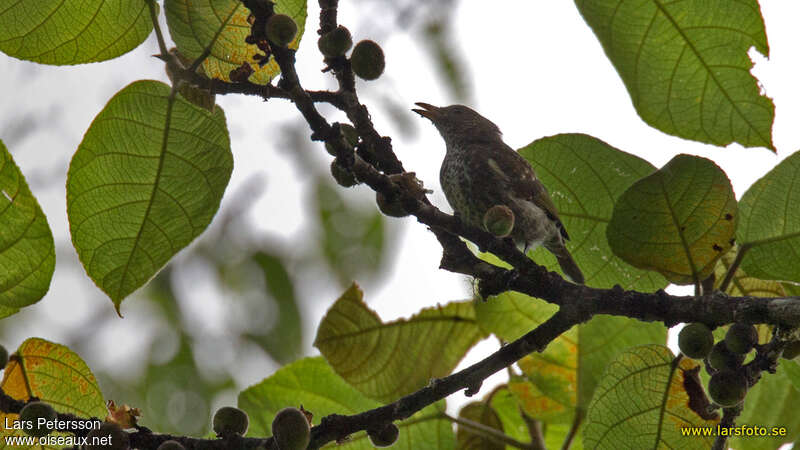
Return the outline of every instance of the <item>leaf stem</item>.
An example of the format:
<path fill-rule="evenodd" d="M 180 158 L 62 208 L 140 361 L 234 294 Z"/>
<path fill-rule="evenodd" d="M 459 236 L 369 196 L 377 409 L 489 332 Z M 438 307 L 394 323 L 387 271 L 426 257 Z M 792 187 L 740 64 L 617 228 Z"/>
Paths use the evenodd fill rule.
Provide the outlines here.
<path fill-rule="evenodd" d="M 163 57 L 167 56 L 168 51 L 158 19 L 158 13 L 156 9 L 157 7 L 155 0 L 147 0 L 147 2 L 150 12 L 151 19 L 156 35 L 161 55 Z"/>
<path fill-rule="evenodd" d="M 747 244 L 742 244 L 740 247 L 734 260 L 728 270 L 722 282 L 719 287 L 719 291 L 725 292 L 733 279 L 735 274 L 743 259 L 746 253 L 751 247 Z"/>
<path fill-rule="evenodd" d="M 579 407 L 576 410 L 574 419 L 567 435 L 565 438 L 561 448 L 561 450 L 567 450 L 570 448 L 585 417 L 585 412 L 583 408 Z"/>

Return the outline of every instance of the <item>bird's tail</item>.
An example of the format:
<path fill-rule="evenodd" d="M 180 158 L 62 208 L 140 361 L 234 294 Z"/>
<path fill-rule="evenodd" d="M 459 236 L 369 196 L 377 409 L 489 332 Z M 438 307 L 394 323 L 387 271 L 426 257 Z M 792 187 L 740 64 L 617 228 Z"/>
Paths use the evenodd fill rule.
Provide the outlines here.
<path fill-rule="evenodd" d="M 563 242 L 559 242 L 556 244 L 545 247 L 556 256 L 559 265 L 567 277 L 573 282 L 577 284 L 584 284 L 584 277 L 579 267 L 567 249 Z"/>

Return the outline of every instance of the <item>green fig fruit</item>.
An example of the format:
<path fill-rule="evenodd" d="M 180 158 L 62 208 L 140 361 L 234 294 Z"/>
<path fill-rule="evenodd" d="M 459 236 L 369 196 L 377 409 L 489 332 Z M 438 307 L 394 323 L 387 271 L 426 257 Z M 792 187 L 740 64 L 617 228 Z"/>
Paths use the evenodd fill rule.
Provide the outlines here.
<path fill-rule="evenodd" d="M 358 184 L 354 174 L 349 170 L 339 164 L 338 159 L 334 159 L 330 166 L 330 170 L 332 175 L 338 184 L 344 187 L 351 187 Z"/>
<path fill-rule="evenodd" d="M 734 370 L 740 367 L 744 360 L 745 355 L 731 352 L 723 339 L 714 345 L 708 356 L 709 362 L 712 367 L 717 370 Z"/>
<path fill-rule="evenodd" d="M 728 349 L 734 353 L 745 354 L 750 352 L 758 342 L 758 333 L 754 325 L 741 323 L 733 323 L 728 329 L 725 336 L 725 342 Z"/>
<path fill-rule="evenodd" d="M 310 441 L 310 426 L 307 417 L 301 410 L 291 407 L 287 407 L 277 412 L 272 423 L 271 428 L 276 444 L 280 450 L 305 450 Z"/>
<path fill-rule="evenodd" d="M 704 323 L 689 323 L 679 332 L 678 341 L 678 346 L 683 354 L 690 358 L 697 359 L 705 358 L 711 350 L 714 344 L 714 339 L 711 331 Z"/>
<path fill-rule="evenodd" d="M 265 31 L 269 41 L 282 47 L 286 47 L 293 40 L 297 33 L 298 29 L 297 25 L 290 16 L 283 14 L 273 14 L 267 21 Z"/>
<path fill-rule="evenodd" d="M 368 430 L 367 432 L 370 440 L 374 447 L 382 448 L 392 446 L 397 441 L 399 434 L 399 429 L 394 423 L 388 423 L 374 430 Z"/>
<path fill-rule="evenodd" d="M 513 229 L 515 218 L 513 211 L 505 205 L 494 205 L 484 214 L 483 221 L 484 228 L 490 233 L 498 237 L 505 237 L 509 235 Z"/>
<path fill-rule="evenodd" d="M 318 41 L 318 48 L 323 55 L 330 58 L 344 55 L 353 45 L 352 37 L 350 32 L 345 26 L 339 26 L 335 29 L 322 35 Z"/>
<path fill-rule="evenodd" d="M 161 443 L 157 449 L 158 450 L 185 450 L 185 448 L 180 442 L 173 440 L 169 440 L 162 443 Z"/>
<path fill-rule="evenodd" d="M 234 434 L 244 435 L 248 429 L 249 423 L 249 419 L 247 413 L 235 407 L 226 406 L 217 410 L 213 418 L 213 429 L 218 436 L 223 437 Z"/>
<path fill-rule="evenodd" d="M 741 403 L 745 397 L 748 388 L 746 379 L 743 375 L 736 371 L 726 370 L 722 370 L 711 376 L 708 385 L 708 391 L 711 398 L 714 402 L 724 407 L 730 407 Z"/>
<path fill-rule="evenodd" d="M 354 48 L 351 55 L 351 66 L 354 73 L 361 78 L 365 80 L 373 80 L 378 78 L 383 72 L 385 68 L 385 56 L 380 46 L 372 40 L 361 40 Z"/>
<path fill-rule="evenodd" d="M 52 432 L 55 426 L 54 422 L 57 418 L 57 413 L 52 406 L 47 403 L 40 401 L 33 401 L 25 405 L 20 412 L 19 420 L 21 421 L 24 432 L 30 436 L 37 437 L 45 436 Z"/>
<path fill-rule="evenodd" d="M 385 195 L 380 192 L 376 192 L 376 202 L 381 212 L 386 215 L 392 217 L 404 217 L 410 215 L 403 206 L 402 202 L 398 200 L 389 201 Z"/>

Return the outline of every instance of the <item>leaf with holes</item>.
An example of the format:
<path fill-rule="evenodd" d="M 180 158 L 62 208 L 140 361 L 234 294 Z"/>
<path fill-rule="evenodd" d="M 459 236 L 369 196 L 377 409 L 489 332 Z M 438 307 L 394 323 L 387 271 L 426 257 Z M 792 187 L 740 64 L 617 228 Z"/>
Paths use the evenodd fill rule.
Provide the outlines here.
<path fill-rule="evenodd" d="M 636 182 L 618 200 L 607 230 L 608 241 L 613 252 L 618 256 L 634 266 L 658 271 L 672 282 L 679 284 L 695 284 L 707 278 L 713 271 L 717 260 L 733 246 L 738 217 L 736 200 L 729 180 L 726 175 L 714 162 L 707 159 L 688 155 L 678 155 L 655 173 Z"/>
<path fill-rule="evenodd" d="M 800 261 L 797 257 L 800 252 L 800 211 L 797 207 L 800 198 L 800 152 L 796 152 L 784 160 L 763 177 L 754 183 L 740 199 L 740 226 L 737 232 L 737 241 L 745 254 L 741 264 L 742 269 L 750 276 L 764 279 L 800 282 Z"/>
<path fill-rule="evenodd" d="M 354 283 L 328 311 L 319 326 L 314 344 L 338 374 L 357 389 L 369 397 L 384 402 L 393 401 L 426 385 L 430 379 L 448 375 L 473 345 L 486 335 L 477 326 L 472 302 L 453 302 L 446 305 L 424 309 L 410 319 L 385 323 L 363 302 L 363 293 Z"/>
<path fill-rule="evenodd" d="M 38 302 L 48 291 L 54 270 L 55 262 L 54 240 L 46 218 L 36 199 L 31 192 L 21 172 L 4 144 L 0 140 L 0 318 L 6 317 L 18 312 L 20 308 Z"/>
<path fill-rule="evenodd" d="M 248 80 L 258 84 L 266 84 L 281 71 L 272 57 L 267 65 L 260 67 L 253 58 L 256 53 L 262 53 L 255 45 L 245 44 L 245 37 L 250 34 L 250 25 L 247 20 L 250 12 L 240 0 L 202 0 L 198 1 L 180 0 L 165 0 L 165 10 L 170 34 L 182 54 L 191 59 L 197 59 L 210 45 L 210 55 L 204 61 L 202 67 L 209 77 L 231 82 L 230 72 L 246 62 L 256 70 Z M 296 50 L 303 34 L 307 14 L 306 7 L 306 0 L 276 0 L 274 9 L 276 13 L 289 15 L 295 22 L 298 28 L 297 34 L 288 47 Z"/>
<path fill-rule="evenodd" d="M 594 399 L 589 407 L 583 434 L 585 448 L 605 449 L 628 448 L 660 448 L 709 449 L 713 441 L 713 436 L 686 436 L 680 431 L 684 428 L 715 427 L 719 420 L 704 419 L 689 407 L 690 395 L 705 395 L 696 383 L 692 389 L 687 389 L 691 384 L 688 371 L 694 370 L 699 366 L 691 360 L 683 358 L 678 365 L 673 365 L 674 355 L 664 346 L 650 345 L 632 348 L 611 361 L 598 386 Z"/>
<path fill-rule="evenodd" d="M 26 401 L 32 397 L 36 397 L 52 406 L 60 413 L 69 413 L 86 418 L 94 417 L 105 418 L 107 411 L 103 397 L 94 375 L 81 358 L 67 347 L 38 338 L 29 338 L 21 344 L 6 366 L 2 383 L 0 387 L 4 393 L 15 399 Z M 18 420 L 18 414 L 0 412 L 0 423 L 10 423 Z M 0 436 L 23 435 L 21 431 L 2 427 Z M 28 447 L 23 446 L 14 448 L 45 448 L 37 445 Z"/>
<path fill-rule="evenodd" d="M 666 280 L 656 273 L 634 267 L 613 254 L 606 238 L 606 228 L 611 218 L 615 202 L 624 191 L 639 179 L 654 172 L 656 168 L 643 159 L 617 149 L 594 137 L 582 134 L 561 134 L 539 139 L 520 149 L 519 153 L 530 162 L 536 173 L 548 190 L 570 237 L 567 246 L 586 277 L 586 285 L 609 288 L 617 284 L 625 288 L 651 292 L 667 286 Z M 532 255 L 534 260 L 552 270 L 561 271 L 553 254 L 539 247 Z"/>
<path fill-rule="evenodd" d="M 747 147 L 763 146 L 774 150 L 771 129 L 774 118 L 774 103 L 760 92 L 758 82 L 750 73 L 753 64 L 748 55 L 751 47 L 768 56 L 767 36 L 757 0 L 659 1 L 591 0 L 575 0 L 578 9 L 597 37 L 626 86 L 638 114 L 650 125 L 668 134 L 722 146 L 737 142 Z"/>
<path fill-rule="evenodd" d="M 224 114 L 220 107 L 212 113 L 170 93 L 168 85 L 154 81 L 136 81 L 117 93 L 93 121 L 70 164 L 67 182 L 67 210 L 73 243 L 87 273 L 98 286 L 111 297 L 118 312 L 122 300 L 149 280 L 168 260 L 205 230 L 216 212 L 231 174 L 233 162 Z"/>
<path fill-rule="evenodd" d="M 17 58 L 46 64 L 67 65 L 104 61 L 124 54 L 140 45 L 150 33 L 153 27 L 147 2 L 142 0 L 38 0 L 34 1 L 0 0 L 0 51 Z"/>

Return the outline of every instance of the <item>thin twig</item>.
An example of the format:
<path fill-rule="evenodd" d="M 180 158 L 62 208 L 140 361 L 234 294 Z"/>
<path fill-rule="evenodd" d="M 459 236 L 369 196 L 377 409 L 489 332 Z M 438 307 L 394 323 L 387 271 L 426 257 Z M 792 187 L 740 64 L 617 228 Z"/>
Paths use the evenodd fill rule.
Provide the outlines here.
<path fill-rule="evenodd" d="M 747 244 L 742 244 L 739 248 L 736 256 L 730 267 L 729 267 L 723 280 L 719 287 L 719 291 L 725 292 L 733 279 L 737 270 L 741 263 L 746 253 L 751 247 Z"/>

